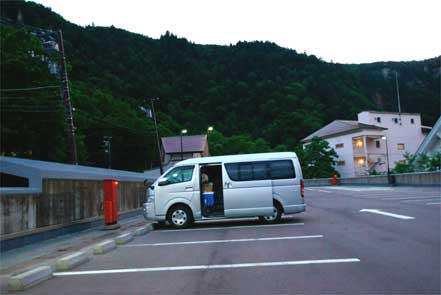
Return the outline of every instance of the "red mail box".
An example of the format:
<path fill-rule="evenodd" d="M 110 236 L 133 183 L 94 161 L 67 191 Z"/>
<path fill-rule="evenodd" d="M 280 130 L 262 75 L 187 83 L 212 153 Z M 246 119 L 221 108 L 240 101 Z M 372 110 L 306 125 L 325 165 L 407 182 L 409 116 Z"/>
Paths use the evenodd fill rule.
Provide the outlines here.
<path fill-rule="evenodd" d="M 105 179 L 104 182 L 104 221 L 106 225 L 116 224 L 118 220 L 118 185 L 118 181 L 113 179 Z"/>

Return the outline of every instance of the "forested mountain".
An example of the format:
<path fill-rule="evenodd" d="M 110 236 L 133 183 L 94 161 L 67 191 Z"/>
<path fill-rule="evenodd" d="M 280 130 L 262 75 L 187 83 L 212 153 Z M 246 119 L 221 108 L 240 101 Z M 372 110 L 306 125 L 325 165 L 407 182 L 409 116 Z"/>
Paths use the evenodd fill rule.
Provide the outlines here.
<path fill-rule="evenodd" d="M 204 133 L 209 125 L 217 130 L 210 136 L 210 146 L 214 154 L 239 153 L 294 149 L 300 139 L 334 119 L 354 119 L 360 110 L 396 111 L 395 70 L 399 78 L 402 112 L 421 112 L 424 124 L 432 126 L 440 112 L 440 58 L 411 62 L 386 62 L 356 65 L 345 65 L 325 62 L 313 56 L 286 49 L 269 42 L 240 42 L 231 46 L 198 45 L 167 32 L 158 40 L 112 27 L 78 26 L 67 21 L 49 9 L 32 2 L 16 1 L 1 1 L 2 26 L 1 33 L 1 89 L 11 89 L 61 84 L 57 77 L 49 73 L 39 39 L 32 33 L 41 28 L 63 31 L 69 74 L 80 162 L 104 167 L 103 136 L 112 136 L 112 166 L 121 169 L 141 170 L 157 164 L 153 124 L 138 107 L 147 106 L 145 98 L 160 97 L 156 104 L 161 136 L 177 135 L 182 127 L 188 129 L 190 134 Z M 65 130 L 64 115 L 58 90 L 46 89 L 31 91 L 1 92 L 1 149 L 4 154 L 66 162 Z M 55 61 L 60 58 L 55 54 L 47 57 Z"/>

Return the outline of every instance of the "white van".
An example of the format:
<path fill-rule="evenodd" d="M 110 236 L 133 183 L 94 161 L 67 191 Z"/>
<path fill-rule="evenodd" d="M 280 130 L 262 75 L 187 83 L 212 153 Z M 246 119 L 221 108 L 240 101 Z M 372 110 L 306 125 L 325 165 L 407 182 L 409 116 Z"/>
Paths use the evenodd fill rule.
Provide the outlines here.
<path fill-rule="evenodd" d="M 299 213 L 305 211 L 304 194 L 304 188 L 301 168 L 296 154 L 292 152 L 283 152 L 196 158 L 190 159 L 179 162 L 173 167 L 169 169 L 148 188 L 147 201 L 144 205 L 144 215 L 146 219 L 162 222 L 168 221 L 173 227 L 182 228 L 189 226 L 193 221 L 226 218 L 249 217 L 259 217 L 263 221 L 269 223 L 279 222 L 282 214 Z"/>

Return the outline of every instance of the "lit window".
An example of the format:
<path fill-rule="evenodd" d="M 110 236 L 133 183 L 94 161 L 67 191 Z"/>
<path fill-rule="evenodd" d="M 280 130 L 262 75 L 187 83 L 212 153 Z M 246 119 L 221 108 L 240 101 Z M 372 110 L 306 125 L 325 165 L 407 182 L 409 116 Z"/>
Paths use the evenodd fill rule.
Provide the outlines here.
<path fill-rule="evenodd" d="M 342 143 L 338 143 L 340 144 L 336 144 L 336 148 L 343 148 L 344 146 L 344 144 Z"/>
<path fill-rule="evenodd" d="M 405 148 L 405 144 L 402 143 L 398 143 L 397 145 L 397 149 L 400 150 L 404 150 Z"/>
<path fill-rule="evenodd" d="M 364 158 L 360 158 L 357 160 L 358 164 L 363 165 L 365 162 Z"/>
<path fill-rule="evenodd" d="M 359 140 L 356 140 L 356 147 L 363 147 L 363 141 L 361 139 L 357 139 Z"/>
<path fill-rule="evenodd" d="M 380 148 L 380 142 L 378 139 L 376 142 L 376 148 Z"/>

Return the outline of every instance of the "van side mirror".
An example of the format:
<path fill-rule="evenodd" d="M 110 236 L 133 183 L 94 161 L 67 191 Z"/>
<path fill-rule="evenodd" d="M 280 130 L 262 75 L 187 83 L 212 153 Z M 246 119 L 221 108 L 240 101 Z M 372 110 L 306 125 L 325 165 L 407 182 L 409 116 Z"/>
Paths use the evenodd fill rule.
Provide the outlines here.
<path fill-rule="evenodd" d="M 150 184 L 149 179 L 145 179 L 144 182 L 143 182 L 146 187 L 150 187 L 151 183 Z"/>
<path fill-rule="evenodd" d="M 170 183 L 167 178 L 161 178 L 158 182 L 158 186 L 164 186 L 169 184 Z"/>

